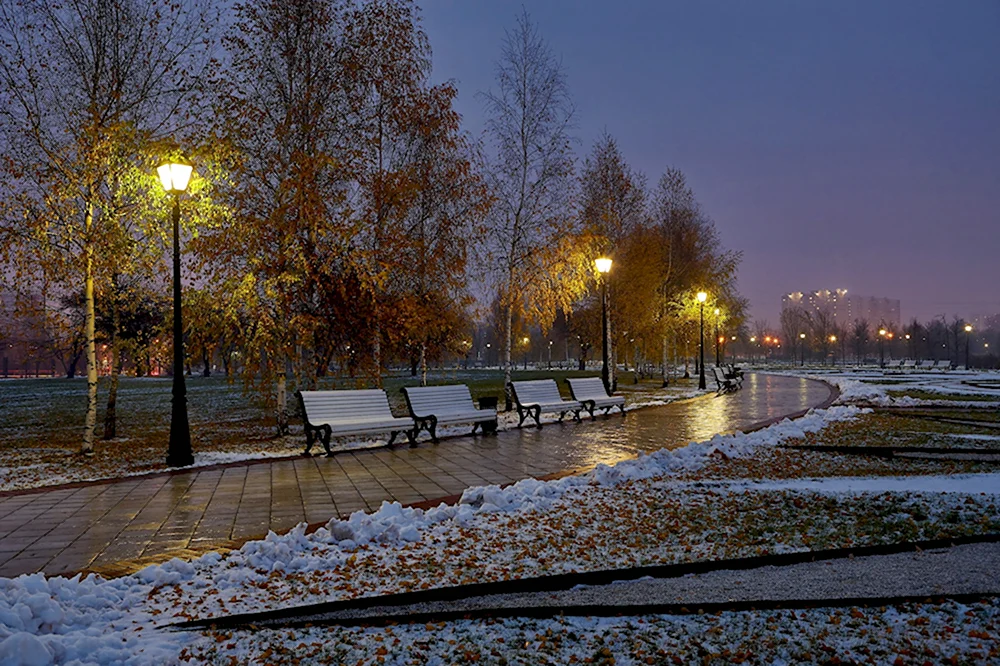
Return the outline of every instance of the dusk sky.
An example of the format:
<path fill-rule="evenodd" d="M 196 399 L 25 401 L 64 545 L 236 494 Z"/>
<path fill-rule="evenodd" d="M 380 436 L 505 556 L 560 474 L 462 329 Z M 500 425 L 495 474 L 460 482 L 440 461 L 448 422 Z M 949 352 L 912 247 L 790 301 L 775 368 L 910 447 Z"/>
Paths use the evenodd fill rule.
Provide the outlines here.
<path fill-rule="evenodd" d="M 752 315 L 777 325 L 782 292 L 845 287 L 852 293 L 900 298 L 903 318 L 1000 313 L 1000 4 L 997 0 L 858 2 L 608 2 L 604 0 L 548 0 L 525 5 L 555 53 L 562 57 L 576 106 L 581 160 L 603 129 L 616 137 L 626 158 L 654 182 L 668 164 L 682 169 L 727 246 L 745 252 L 739 279 L 741 292 L 751 300 Z M 457 105 L 469 131 L 478 136 L 482 129 L 482 108 L 474 93 L 490 88 L 504 30 L 513 26 L 521 1 L 427 0 L 423 6 L 424 24 L 434 52 L 434 80 L 456 79 L 460 94 Z"/>

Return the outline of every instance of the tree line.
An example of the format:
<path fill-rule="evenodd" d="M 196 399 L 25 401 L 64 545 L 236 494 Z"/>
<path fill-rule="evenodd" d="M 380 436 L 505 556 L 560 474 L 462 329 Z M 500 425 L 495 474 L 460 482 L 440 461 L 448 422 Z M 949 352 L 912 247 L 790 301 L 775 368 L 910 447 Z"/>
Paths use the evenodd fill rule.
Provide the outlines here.
<path fill-rule="evenodd" d="M 391 365 L 408 362 L 426 382 L 428 363 L 467 353 L 474 320 L 487 320 L 496 328 L 501 363 L 509 380 L 515 341 L 527 329 L 546 331 L 560 322 L 587 348 L 601 345 L 601 312 L 595 258 L 604 254 L 615 261 L 608 279 L 613 358 L 626 338 L 658 351 L 664 374 L 670 360 L 691 355 L 697 343 L 697 291 L 706 290 L 734 329 L 742 323 L 746 307 L 735 286 L 740 253 L 727 250 L 680 170 L 667 167 L 653 186 L 627 162 L 611 134 L 601 136 L 581 161 L 577 156 L 576 115 L 565 71 L 525 10 L 504 36 L 492 89 L 478 93 L 487 121 L 482 137 L 468 135 L 455 108 L 456 84 L 431 81 L 431 48 L 411 0 L 247 0 L 223 16 L 210 0 L 86 0 L 62 5 L 36 0 L 0 0 L 0 172 L 0 252 L 3 286 L 17 295 L 19 310 L 62 338 L 87 368 L 87 408 L 82 450 L 92 452 L 96 435 L 98 342 L 106 346 L 112 378 L 104 433 L 113 438 L 117 377 L 126 369 L 151 370 L 151 349 L 164 343 L 169 273 L 167 257 L 169 201 L 155 177 L 155 167 L 167 158 L 191 160 L 197 170 L 183 201 L 186 350 L 207 369 L 216 358 L 275 404 L 278 433 L 288 430 L 287 394 L 295 387 L 312 387 L 326 375 L 378 384 Z"/>

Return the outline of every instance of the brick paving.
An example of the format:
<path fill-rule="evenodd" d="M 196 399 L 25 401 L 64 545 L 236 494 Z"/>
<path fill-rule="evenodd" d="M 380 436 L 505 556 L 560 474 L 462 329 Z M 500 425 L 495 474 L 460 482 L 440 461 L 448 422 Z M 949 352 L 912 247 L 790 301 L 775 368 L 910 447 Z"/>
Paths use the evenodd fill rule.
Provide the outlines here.
<path fill-rule="evenodd" d="M 457 495 L 471 485 L 500 484 L 590 468 L 599 463 L 610 464 L 645 451 L 676 447 L 820 405 L 830 398 L 830 389 L 820 382 L 790 377 L 749 375 L 742 391 L 728 396 L 704 398 L 632 412 L 624 419 L 617 415 L 581 423 L 551 424 L 543 428 L 506 431 L 494 437 L 454 437 L 437 444 L 341 453 L 332 458 L 316 457 L 253 463 L 18 494 L 0 498 L 0 577 L 43 571 L 49 575 L 92 570 L 112 577 L 176 556 L 190 558 L 211 550 L 227 550 L 272 531 L 284 532 L 301 522 L 318 523 L 359 510 L 374 511 L 386 500 L 414 504 Z"/>

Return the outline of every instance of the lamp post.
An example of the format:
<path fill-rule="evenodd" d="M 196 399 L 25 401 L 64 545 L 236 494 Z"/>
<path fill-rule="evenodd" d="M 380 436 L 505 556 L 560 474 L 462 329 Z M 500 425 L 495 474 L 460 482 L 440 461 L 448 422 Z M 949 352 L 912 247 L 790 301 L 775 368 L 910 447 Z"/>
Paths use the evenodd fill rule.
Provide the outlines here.
<path fill-rule="evenodd" d="M 699 389 L 705 390 L 706 386 L 704 364 L 704 305 L 708 296 L 706 292 L 697 292 L 697 299 L 700 304 L 700 325 L 699 348 L 700 359 L 699 362 Z"/>
<path fill-rule="evenodd" d="M 715 337 L 715 364 L 717 368 L 720 364 L 720 348 L 719 325 L 720 308 L 714 308 L 714 319 L 715 327 L 714 331 Z"/>
<path fill-rule="evenodd" d="M 884 367 L 884 340 L 887 333 L 885 328 L 881 328 L 878 332 L 879 336 L 880 362 L 880 367 Z"/>
<path fill-rule="evenodd" d="M 551 339 L 548 343 L 548 351 L 547 366 L 550 370 L 552 366 L 552 348 L 553 342 Z"/>
<path fill-rule="evenodd" d="M 608 306 L 607 277 L 612 265 L 612 259 L 605 257 L 595 259 L 596 268 L 600 276 L 602 307 L 602 378 L 606 391 L 610 394 L 613 390 L 609 364 L 610 340 L 610 328 Z"/>
<path fill-rule="evenodd" d="M 173 339 L 174 353 L 171 421 L 168 451 L 166 463 L 171 467 L 189 466 L 194 462 L 192 450 L 186 400 L 186 389 L 183 370 L 184 362 L 183 333 L 181 306 L 180 253 L 179 226 L 180 218 L 180 197 L 187 189 L 192 171 L 192 165 L 178 162 L 168 162 L 158 167 L 157 171 L 165 190 L 173 196 L 172 222 L 173 226 Z"/>
<path fill-rule="evenodd" d="M 836 364 L 836 348 L 834 345 L 834 350 L 832 360 L 832 365 L 835 366 Z M 835 335 L 831 335 L 830 338 L 830 342 L 835 345 L 835 344 L 837 340 L 837 336 Z"/>
<path fill-rule="evenodd" d="M 965 366 L 966 370 L 970 370 L 970 335 L 973 328 L 970 324 L 966 324 L 964 328 L 966 335 L 966 351 Z"/>
<path fill-rule="evenodd" d="M 523 368 L 526 372 L 528 363 L 528 354 L 530 341 L 529 337 L 525 336 L 522 340 L 523 348 Z"/>
<path fill-rule="evenodd" d="M 806 334 L 804 332 L 799 334 L 800 342 L 800 367 L 804 366 L 804 355 Z M 793 358 L 793 363 L 794 361 L 794 355 Z"/>

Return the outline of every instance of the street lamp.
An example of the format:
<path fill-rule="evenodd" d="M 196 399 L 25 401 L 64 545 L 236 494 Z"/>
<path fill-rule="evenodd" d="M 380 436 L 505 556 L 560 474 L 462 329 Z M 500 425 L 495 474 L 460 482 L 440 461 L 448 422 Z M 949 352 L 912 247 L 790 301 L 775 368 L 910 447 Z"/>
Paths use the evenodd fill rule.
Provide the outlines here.
<path fill-rule="evenodd" d="M 194 462 L 192 450 L 186 400 L 186 389 L 183 370 L 184 363 L 183 332 L 181 306 L 180 251 L 179 245 L 180 197 L 187 189 L 193 169 L 192 165 L 181 162 L 167 162 L 158 167 L 157 171 L 164 189 L 173 196 L 172 222 L 173 226 L 173 334 L 174 360 L 171 421 L 168 450 L 167 465 L 171 467 L 189 466 Z"/>
<path fill-rule="evenodd" d="M 699 348 L 700 357 L 699 366 L 699 389 L 705 390 L 706 386 L 704 364 L 704 305 L 708 296 L 706 292 L 697 292 L 697 299 L 700 305 L 700 325 Z"/>
<path fill-rule="evenodd" d="M 973 328 L 971 324 L 966 324 L 964 328 L 966 335 L 966 352 L 965 367 L 968 371 L 970 367 L 970 357 L 969 353 L 970 345 L 970 335 Z"/>
<path fill-rule="evenodd" d="M 528 353 L 530 341 L 529 337 L 525 336 L 522 340 L 523 348 L 523 365 L 525 372 L 527 369 L 528 357 Z"/>
<path fill-rule="evenodd" d="M 835 345 L 835 344 L 837 340 L 837 336 L 835 335 L 831 335 L 829 339 L 831 343 Z M 834 346 L 834 349 L 832 361 L 832 365 L 836 366 L 836 349 Z"/>
<path fill-rule="evenodd" d="M 804 366 L 804 354 L 806 333 L 799 333 L 800 343 L 800 366 Z M 794 356 L 792 356 L 793 361 L 794 363 Z M 793 351 L 794 354 L 794 348 Z"/>
<path fill-rule="evenodd" d="M 884 340 L 887 333 L 886 329 L 882 328 L 878 331 L 879 336 L 880 362 L 880 367 L 884 367 Z"/>
<path fill-rule="evenodd" d="M 610 327 L 608 307 L 608 294 L 607 289 L 608 275 L 612 266 L 612 259 L 605 257 L 595 259 L 596 268 L 600 276 L 602 308 L 602 380 L 609 396 L 612 392 L 612 383 L 609 364 L 610 340 Z"/>

